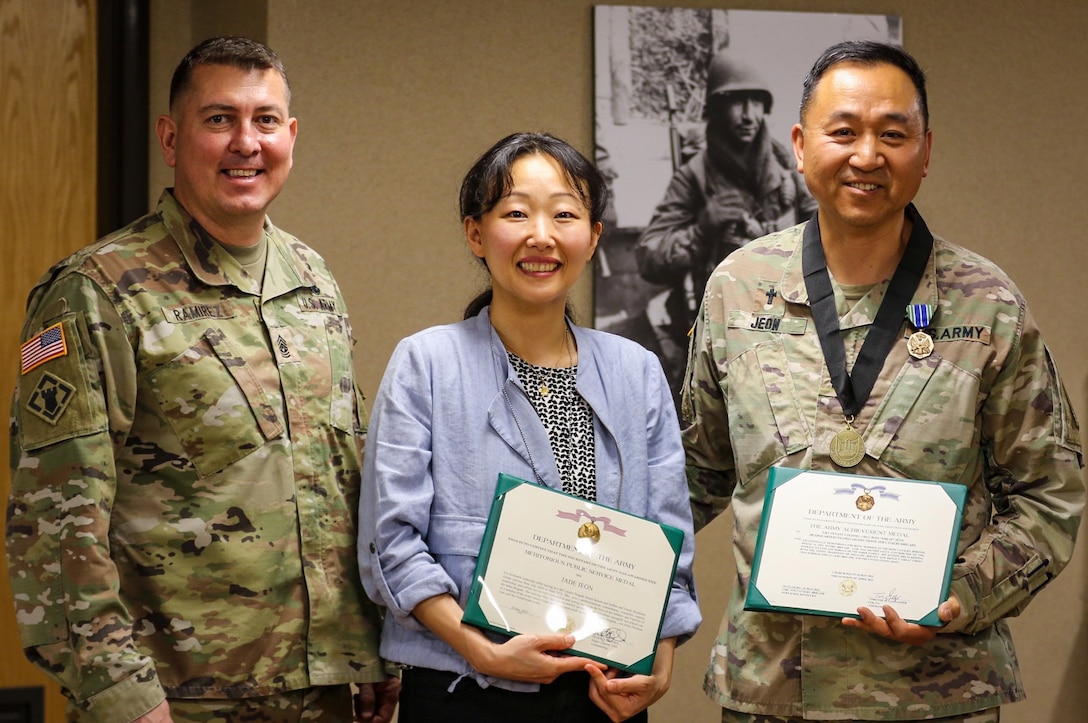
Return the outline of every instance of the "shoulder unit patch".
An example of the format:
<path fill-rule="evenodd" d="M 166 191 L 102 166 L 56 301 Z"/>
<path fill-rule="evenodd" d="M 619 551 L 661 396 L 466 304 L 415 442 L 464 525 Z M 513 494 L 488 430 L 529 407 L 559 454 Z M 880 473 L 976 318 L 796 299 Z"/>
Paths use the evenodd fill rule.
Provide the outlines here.
<path fill-rule="evenodd" d="M 26 403 L 26 409 L 33 414 L 54 426 L 69 405 L 73 398 L 76 391 L 75 387 L 62 379 L 47 372 L 42 375 Z"/>

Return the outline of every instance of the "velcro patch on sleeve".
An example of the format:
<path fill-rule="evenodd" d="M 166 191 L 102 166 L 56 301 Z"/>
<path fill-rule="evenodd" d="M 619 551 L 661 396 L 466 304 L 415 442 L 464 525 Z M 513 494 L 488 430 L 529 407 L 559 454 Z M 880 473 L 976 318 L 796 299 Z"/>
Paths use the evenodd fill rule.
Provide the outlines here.
<path fill-rule="evenodd" d="M 76 389 L 73 385 L 50 373 L 46 372 L 39 377 L 38 382 L 33 389 L 26 404 L 26 409 L 51 425 L 55 425 L 68 407 L 76 393 Z"/>
<path fill-rule="evenodd" d="M 56 442 L 102 431 L 108 428 L 108 420 L 101 392 L 101 386 L 95 366 L 89 362 L 82 347 L 76 316 L 67 316 L 58 323 L 45 329 L 40 336 L 55 327 L 60 328 L 59 337 L 64 340 L 65 352 L 53 354 L 19 376 L 16 389 L 18 401 L 13 410 L 16 415 L 21 447 L 25 450 L 37 449 Z"/>
<path fill-rule="evenodd" d="M 68 347 L 62 323 L 58 322 L 48 327 L 22 345 L 21 350 L 21 374 L 23 375 L 43 364 L 53 359 L 67 355 Z"/>

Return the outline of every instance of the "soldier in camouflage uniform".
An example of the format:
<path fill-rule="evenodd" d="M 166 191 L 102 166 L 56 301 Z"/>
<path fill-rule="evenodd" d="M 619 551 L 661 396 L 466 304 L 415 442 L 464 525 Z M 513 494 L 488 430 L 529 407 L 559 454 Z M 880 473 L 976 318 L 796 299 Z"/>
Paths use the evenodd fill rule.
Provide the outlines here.
<path fill-rule="evenodd" d="M 682 408 L 689 480 L 697 529 L 732 504 L 737 583 L 705 680 L 705 691 L 723 707 L 723 721 L 914 720 L 997 721 L 1001 704 L 1025 698 L 1007 619 L 1022 612 L 1037 592 L 1064 568 L 1071 555 L 1085 499 L 1078 425 L 1049 353 L 1018 289 L 998 267 L 976 254 L 929 233 L 911 202 L 927 170 L 931 142 L 923 76 L 913 59 L 897 48 L 871 43 L 847 43 L 828 50 L 806 79 L 801 121 L 792 134 L 799 167 L 819 205 L 818 220 L 755 240 L 722 263 L 710 278 L 694 333 Z M 956 483 L 968 488 L 949 598 L 938 607 L 941 628 L 905 622 L 892 607 L 859 609 L 859 619 L 751 612 L 743 609 L 771 466 Z M 849 422 L 828 370 L 806 284 L 809 248 L 822 248 L 833 281 L 834 311 L 851 375 L 862 343 L 881 323 L 874 319 L 902 256 L 915 238 L 932 238 L 932 250 L 920 255 L 920 280 L 905 298 L 934 311 L 913 356 L 907 340 L 914 334 L 899 309 L 890 317 L 891 345 L 871 393 L 852 422 L 863 444 L 861 461 L 834 457 L 833 441 Z"/>
<path fill-rule="evenodd" d="M 670 287 L 662 305 L 651 303 L 650 321 L 657 331 L 663 366 L 677 396 L 686 361 L 688 333 L 696 316 L 698 302 L 711 271 L 723 258 L 750 240 L 807 219 L 817 207 L 793 167 L 790 152 L 771 136 L 765 120 L 772 108 L 773 96 L 758 73 L 723 49 L 712 60 L 707 71 L 705 148 L 677 170 L 635 249 L 640 275 L 648 281 Z"/>
<path fill-rule="evenodd" d="M 53 266 L 30 294 L 11 430 L 13 480 L 7 527 L 7 553 L 22 644 L 29 659 L 62 684 L 71 721 L 351 721 L 353 682 L 371 706 L 385 706 L 375 721 L 390 718 L 399 685 L 377 655 L 380 612 L 363 594 L 356 559 L 356 525 L 365 416 L 353 379 L 351 330 L 341 292 L 321 256 L 268 221 L 264 213 L 288 177 L 296 128 L 283 66 L 270 49 L 246 39 L 221 37 L 198 45 L 178 66 L 171 89 L 171 115 L 159 118 L 158 132 L 166 162 L 175 169 L 175 187 L 163 193 L 156 211 Z"/>

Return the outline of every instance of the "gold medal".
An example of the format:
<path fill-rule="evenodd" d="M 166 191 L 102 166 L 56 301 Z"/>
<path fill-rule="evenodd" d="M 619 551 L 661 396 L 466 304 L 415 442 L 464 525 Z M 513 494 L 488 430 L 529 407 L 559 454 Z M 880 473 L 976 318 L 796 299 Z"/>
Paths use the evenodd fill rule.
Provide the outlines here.
<path fill-rule="evenodd" d="M 856 499 L 856 507 L 862 511 L 869 511 L 875 506 L 875 499 L 871 496 L 867 490 Z"/>
<path fill-rule="evenodd" d="M 599 527 L 594 522 L 590 521 L 583 524 L 580 527 L 577 534 L 579 538 L 588 538 L 591 542 L 595 544 L 599 542 L 601 536 Z"/>
<path fill-rule="evenodd" d="M 932 337 L 923 331 L 916 331 L 908 338 L 908 352 L 913 357 L 920 360 L 926 358 L 933 352 L 934 346 Z"/>
<path fill-rule="evenodd" d="M 848 422 L 846 428 L 837 433 L 832 439 L 830 445 L 830 456 L 833 462 L 842 467 L 854 467 L 864 458 L 865 454 L 864 444 L 860 434 Z"/>

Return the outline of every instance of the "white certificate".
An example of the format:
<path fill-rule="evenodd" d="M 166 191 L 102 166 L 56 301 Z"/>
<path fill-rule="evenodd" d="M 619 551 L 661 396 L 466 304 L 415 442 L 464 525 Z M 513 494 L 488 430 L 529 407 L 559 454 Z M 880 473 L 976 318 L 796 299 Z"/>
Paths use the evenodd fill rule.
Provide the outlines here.
<path fill-rule="evenodd" d="M 506 634 L 572 633 L 577 643 L 568 651 L 636 673 L 649 674 L 684 535 L 680 530 L 502 474 L 499 481 L 463 621 Z"/>
<path fill-rule="evenodd" d="M 940 625 L 936 607 L 947 598 L 966 490 L 962 485 L 923 481 L 771 468 L 745 609 L 858 618 L 857 609 L 865 606 L 883 618 L 882 605 L 890 605 L 905 620 L 926 625 Z"/>

